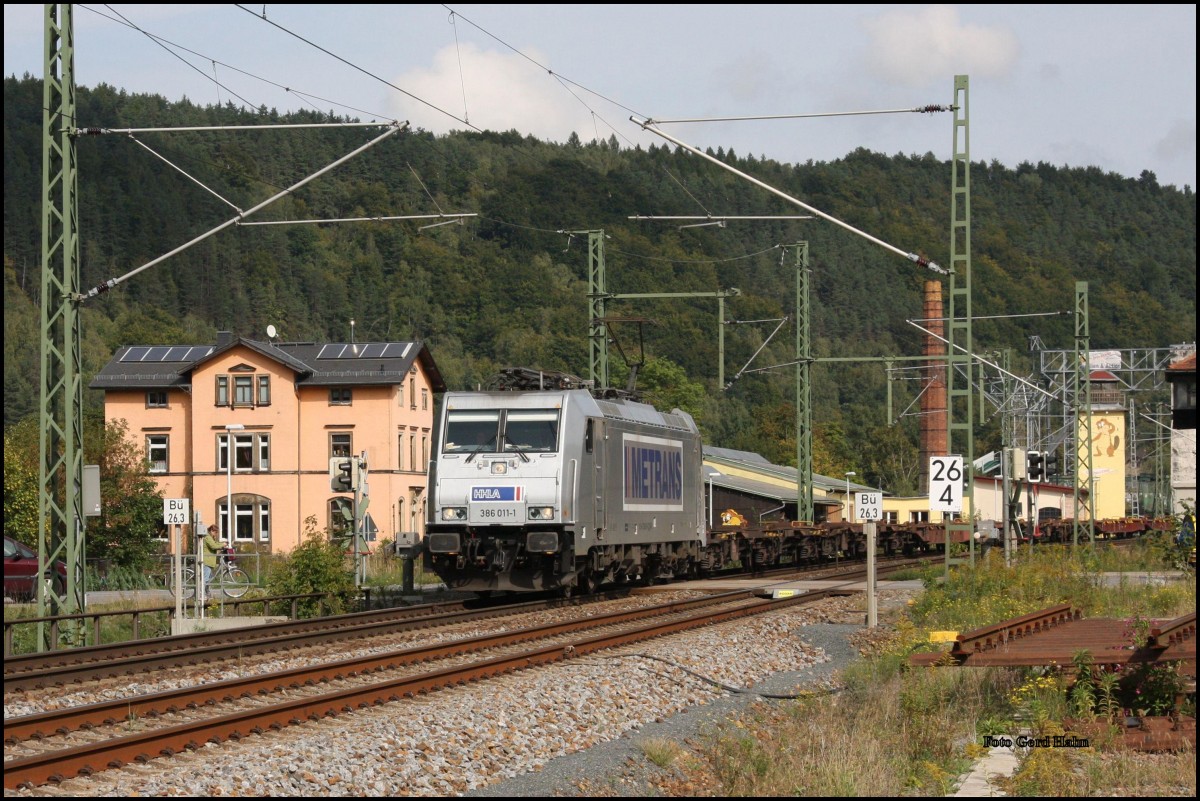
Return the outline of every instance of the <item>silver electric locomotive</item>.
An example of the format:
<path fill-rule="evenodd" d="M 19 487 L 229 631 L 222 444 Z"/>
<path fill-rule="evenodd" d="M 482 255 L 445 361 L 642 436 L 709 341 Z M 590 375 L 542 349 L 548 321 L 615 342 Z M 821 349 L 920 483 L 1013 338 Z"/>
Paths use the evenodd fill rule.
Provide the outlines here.
<path fill-rule="evenodd" d="M 589 592 L 601 584 L 692 575 L 698 570 L 708 534 L 704 524 L 701 439 L 695 421 L 683 410 L 663 413 L 646 404 L 624 399 L 597 399 L 586 389 L 448 393 L 444 396 L 430 477 L 431 493 L 424 565 L 452 588 L 476 591 L 580 590 Z"/>

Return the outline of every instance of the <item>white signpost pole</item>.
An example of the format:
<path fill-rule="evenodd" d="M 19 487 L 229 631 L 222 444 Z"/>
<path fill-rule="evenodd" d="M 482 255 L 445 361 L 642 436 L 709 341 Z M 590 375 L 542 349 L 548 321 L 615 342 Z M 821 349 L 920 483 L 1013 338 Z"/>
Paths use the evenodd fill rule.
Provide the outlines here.
<path fill-rule="evenodd" d="M 856 507 L 855 511 L 857 518 L 864 521 L 864 534 L 866 538 L 867 564 L 867 624 L 870 629 L 878 625 L 877 608 L 876 566 L 875 562 L 877 533 L 876 521 L 882 519 L 881 492 L 858 492 L 856 496 Z"/>
<path fill-rule="evenodd" d="M 174 579 L 172 585 L 174 589 L 175 611 L 175 621 L 181 621 L 183 617 L 182 574 L 182 556 L 184 545 L 182 525 L 174 525 L 174 548 L 172 569 L 174 574 Z"/>
<path fill-rule="evenodd" d="M 182 557 L 184 549 L 183 532 L 183 526 L 190 522 L 189 511 L 189 499 L 163 498 L 163 520 L 169 531 L 174 529 L 174 543 L 173 564 L 175 596 L 175 621 L 183 620 L 182 583 Z"/>

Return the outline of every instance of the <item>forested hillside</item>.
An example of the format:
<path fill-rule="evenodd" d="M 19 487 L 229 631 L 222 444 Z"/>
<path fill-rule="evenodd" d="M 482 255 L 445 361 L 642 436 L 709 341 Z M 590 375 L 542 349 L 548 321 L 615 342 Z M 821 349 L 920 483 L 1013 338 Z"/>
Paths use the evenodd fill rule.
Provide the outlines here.
<path fill-rule="evenodd" d="M 352 318 L 357 341 L 424 339 L 452 389 L 474 387 L 508 365 L 587 373 L 587 235 L 569 232 L 604 230 L 608 289 L 615 293 L 709 292 L 736 286 L 742 294 L 726 302 L 726 329 L 726 379 L 738 373 L 795 304 L 794 257 L 779 245 L 810 243 L 816 356 L 917 355 L 920 349 L 921 286 L 935 274 L 824 220 L 747 222 L 681 229 L 678 222 L 631 220 L 634 215 L 796 215 L 803 211 L 704 160 L 669 147 L 620 148 L 618 142 L 549 144 L 513 132 L 436 135 L 418 131 L 400 133 L 254 216 L 257 221 L 455 213 L 478 214 L 462 223 L 418 230 L 432 220 L 229 228 L 85 304 L 84 355 L 88 378 L 123 344 L 211 343 L 219 329 L 262 340 L 273 323 L 286 340 L 349 341 Z M 1196 340 L 1195 192 L 1160 186 L 1150 172 L 1135 179 L 1090 169 L 975 163 L 972 167 L 974 312 L 979 317 L 1071 311 L 1075 280 L 1088 280 L 1093 348 L 1155 347 Z M 78 143 L 83 287 L 87 288 L 132 270 L 246 210 L 379 134 L 372 128 L 309 130 L 88 136 Z M 609 315 L 650 318 L 643 331 L 651 400 L 695 410 L 711 444 L 755 450 L 778 462 L 794 462 L 794 370 L 747 373 L 724 391 L 718 386 L 717 303 L 712 297 L 609 303 Z M 951 172 L 947 155 L 882 155 L 847 145 L 843 160 L 792 165 L 730 151 L 715 156 L 890 245 L 948 264 Z M 40 80 L 7 78 L 4 98 L 5 426 L 37 412 L 42 86 Z M 896 493 L 915 489 L 916 421 L 911 415 L 889 426 L 881 364 L 815 367 L 816 469 L 835 476 L 847 469 Z M 327 116 L 199 106 L 102 86 L 78 91 L 79 126 L 108 128 L 330 121 Z M 1028 336 L 1039 335 L 1048 348 L 1072 348 L 1072 318 L 1065 315 L 980 321 L 975 328 L 980 350 L 1013 349 L 1016 364 L 1026 372 Z M 781 365 L 794 359 L 795 331 L 789 322 L 758 356 L 753 366 Z M 615 329 L 627 355 L 638 354 L 639 328 L 626 322 Z M 894 382 L 897 411 L 913 400 L 916 382 Z M 210 193 L 137 144 L 143 143 L 211 188 Z"/>

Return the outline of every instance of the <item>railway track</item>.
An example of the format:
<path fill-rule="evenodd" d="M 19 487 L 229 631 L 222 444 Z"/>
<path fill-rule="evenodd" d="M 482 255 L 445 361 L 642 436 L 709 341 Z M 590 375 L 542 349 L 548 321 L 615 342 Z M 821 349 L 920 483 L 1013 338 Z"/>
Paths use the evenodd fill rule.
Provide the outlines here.
<path fill-rule="evenodd" d="M 208 742 L 223 742 L 423 694 L 528 668 L 563 661 L 614 647 L 821 599 L 826 591 L 778 601 L 760 599 L 748 590 L 526 628 L 468 639 L 208 685 L 6 720 L 5 788 L 27 787 L 175 754 Z"/>
<path fill-rule="evenodd" d="M 581 601 L 542 600 L 508 605 L 470 608 L 467 601 L 432 604 L 269 624 L 258 626 L 157 638 L 110 645 L 70 649 L 12 657 L 4 661 L 4 693 L 55 686 L 64 686 L 102 678 L 111 678 L 177 667 L 186 667 L 250 655 L 275 653 L 333 642 L 337 643 L 464 622 L 526 613 L 577 604 Z"/>
<path fill-rule="evenodd" d="M 253 656 L 414 631 L 453 624 L 521 614 L 625 597 L 631 589 L 619 588 L 572 599 L 548 598 L 512 604 L 472 601 L 447 602 L 294 621 L 286 621 L 259 626 L 133 641 L 119 644 L 68 649 L 9 657 L 4 662 L 4 689 L 6 694 L 49 687 L 63 687 L 96 680 L 111 679 Z M 845 565 L 819 565 L 815 566 L 777 568 L 753 573 L 754 578 L 789 577 L 819 578 L 823 575 L 843 575 Z M 897 557 L 879 559 L 880 570 L 925 563 L 922 559 Z M 731 577 L 752 575 L 743 571 L 723 571 L 720 575 Z"/>

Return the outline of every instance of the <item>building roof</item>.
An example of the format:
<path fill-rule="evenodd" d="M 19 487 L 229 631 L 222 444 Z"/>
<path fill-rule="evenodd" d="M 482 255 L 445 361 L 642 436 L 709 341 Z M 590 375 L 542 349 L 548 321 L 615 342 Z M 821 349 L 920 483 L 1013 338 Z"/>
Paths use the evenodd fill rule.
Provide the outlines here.
<path fill-rule="evenodd" d="M 725 475 L 716 468 L 709 465 L 704 465 L 704 474 L 703 479 L 706 484 L 710 483 L 716 486 L 762 497 L 777 500 L 782 503 L 798 503 L 798 494 L 796 485 L 786 486 L 759 481 L 739 476 Z M 833 506 L 840 506 L 842 502 L 816 498 L 813 502 L 818 505 Z"/>
<path fill-rule="evenodd" d="M 773 464 L 759 454 L 753 452 L 732 450 L 705 445 L 703 449 L 704 460 L 715 463 L 718 467 L 723 464 L 736 468 L 753 471 L 777 479 L 782 479 L 794 484 L 797 480 L 797 471 L 795 467 Z M 847 479 L 823 476 L 814 473 L 812 479 L 814 488 L 829 492 L 845 492 Z M 879 491 L 878 488 L 850 482 L 850 491 Z"/>
<path fill-rule="evenodd" d="M 297 386 L 372 385 L 392 385 L 401 383 L 416 363 L 420 361 L 434 392 L 446 391 L 445 383 L 429 351 L 422 342 L 344 343 L 276 343 L 221 336 L 217 344 L 188 346 L 129 346 L 120 348 L 88 386 L 97 389 L 151 389 L 190 386 L 192 373 L 197 367 L 236 347 L 245 347 L 294 371 Z"/>
<path fill-rule="evenodd" d="M 1193 353 L 1176 361 L 1171 362 L 1167 368 L 1168 372 L 1196 372 L 1196 353 Z"/>

